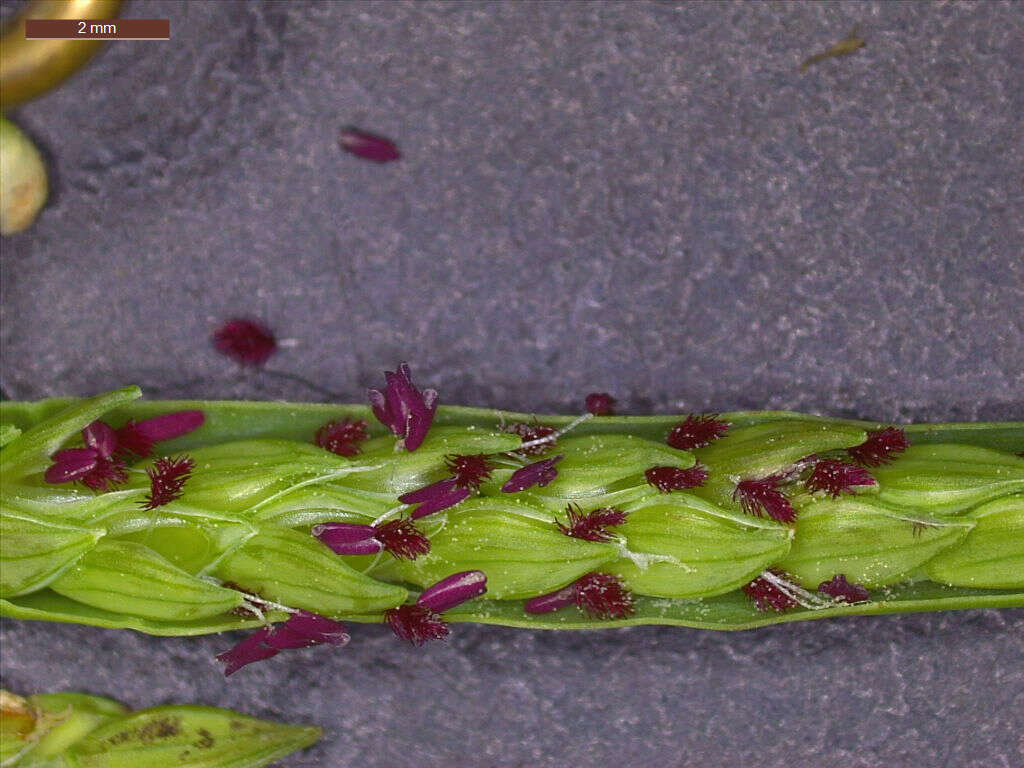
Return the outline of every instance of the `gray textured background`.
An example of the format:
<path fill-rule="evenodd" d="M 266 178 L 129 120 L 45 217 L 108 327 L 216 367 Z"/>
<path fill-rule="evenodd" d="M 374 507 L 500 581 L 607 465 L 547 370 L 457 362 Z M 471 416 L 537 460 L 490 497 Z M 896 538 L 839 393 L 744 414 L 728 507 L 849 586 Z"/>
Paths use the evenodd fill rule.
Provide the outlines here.
<path fill-rule="evenodd" d="M 1021 116 L 1024 112 L 1024 4 L 782 3 L 267 3 L 138 1 L 127 15 L 171 18 L 172 42 L 116 42 L 65 87 L 18 111 L 16 117 L 50 153 L 57 192 L 33 230 L 2 242 L 2 386 L 11 398 L 89 393 L 136 381 L 153 396 L 321 399 L 322 391 L 270 373 L 243 373 L 210 350 L 208 335 L 218 321 L 235 313 L 262 317 L 289 343 L 270 364 L 351 401 L 400 359 L 409 360 L 420 384 L 438 387 L 445 402 L 539 410 L 577 409 L 588 390 L 609 390 L 632 412 L 779 407 L 887 420 L 1024 419 L 1024 214 Z M 163 639 L 86 628 L 11 622 L 0 623 L 4 684 L 23 691 L 73 687 L 121 697 L 134 707 L 194 700 L 327 727 L 325 741 L 287 766 L 823 766 L 1018 766 L 1024 759 L 1024 610 L 819 621 L 731 635 L 654 627 L 568 635 L 460 625 L 449 644 L 407 650 L 380 627 L 357 627 L 349 648 L 292 653 L 223 680 L 212 657 L 233 638 Z M 350 123 L 396 137 L 406 157 L 381 167 L 338 151 L 337 129 Z M 856 24 L 869 44 L 855 55 L 798 72 L 800 60 L 847 35 Z"/>

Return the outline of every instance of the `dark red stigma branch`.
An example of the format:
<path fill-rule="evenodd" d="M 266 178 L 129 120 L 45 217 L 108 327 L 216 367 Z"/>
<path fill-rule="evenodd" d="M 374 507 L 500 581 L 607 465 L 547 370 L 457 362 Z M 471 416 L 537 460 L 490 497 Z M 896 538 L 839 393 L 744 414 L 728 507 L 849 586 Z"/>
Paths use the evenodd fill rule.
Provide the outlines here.
<path fill-rule="evenodd" d="M 480 571 L 465 571 L 448 576 L 422 592 L 415 604 L 402 605 L 385 611 L 385 620 L 399 638 L 420 647 L 430 640 L 443 639 L 449 634 L 449 626 L 442 616 L 444 612 L 486 593 L 486 575 Z"/>
<path fill-rule="evenodd" d="M 687 469 L 669 466 L 657 466 L 646 470 L 645 475 L 647 482 L 663 493 L 688 489 L 703 486 L 708 480 L 708 469 L 699 463 Z"/>
<path fill-rule="evenodd" d="M 794 523 L 798 514 L 787 497 L 777 486 L 786 475 L 773 475 L 759 479 L 748 479 L 738 482 L 732 496 L 733 500 L 740 503 L 745 513 L 758 517 L 767 516 L 777 521 L 785 523 Z"/>
<path fill-rule="evenodd" d="M 669 433 L 667 440 L 668 445 L 679 450 L 691 450 L 705 447 L 724 436 L 729 430 L 730 424 L 720 419 L 718 414 L 696 415 L 690 413 L 684 421 L 674 427 Z"/>
<path fill-rule="evenodd" d="M 607 526 L 615 526 L 625 524 L 628 513 L 614 508 L 600 508 L 584 513 L 579 506 L 574 504 L 569 504 L 566 509 L 568 520 L 568 525 L 556 521 L 557 526 L 561 532 L 568 536 L 592 542 L 605 542 L 610 541 L 614 538 L 614 534 L 607 530 Z"/>
<path fill-rule="evenodd" d="M 553 435 L 558 431 L 553 427 L 537 424 L 530 424 L 523 422 L 519 422 L 506 426 L 503 431 L 520 436 L 525 444 Z M 526 456 L 540 456 L 552 449 L 557 443 L 556 438 L 542 443 L 537 443 L 524 448 L 518 449 L 514 452 Z"/>
<path fill-rule="evenodd" d="M 272 331 L 262 323 L 248 318 L 233 318 L 220 326 L 213 334 L 212 341 L 216 350 L 243 366 L 262 367 L 275 352 L 277 348 L 277 341 Z"/>
<path fill-rule="evenodd" d="M 185 455 L 176 458 L 162 457 L 156 459 L 151 467 L 146 470 L 150 480 L 151 489 L 145 500 L 139 502 L 143 509 L 150 510 L 167 504 L 180 498 L 183 494 L 185 484 L 190 477 L 195 465 L 195 461 Z"/>
<path fill-rule="evenodd" d="M 843 493 L 854 494 L 857 487 L 864 487 L 878 484 L 868 470 L 862 467 L 835 459 L 821 459 L 814 464 L 814 468 L 805 483 L 806 489 L 811 492 L 824 491 L 833 498 L 837 498 Z"/>
<path fill-rule="evenodd" d="M 315 435 L 314 441 L 316 445 L 335 454 L 347 457 L 353 457 L 360 453 L 360 445 L 370 438 L 367 431 L 368 421 L 343 418 L 328 422 L 319 428 Z"/>
<path fill-rule="evenodd" d="M 869 467 L 877 467 L 891 462 L 901 453 L 907 450 L 910 444 L 904 430 L 892 426 L 869 432 L 867 439 L 864 443 L 847 449 L 847 454 L 858 464 Z"/>
<path fill-rule="evenodd" d="M 542 614 L 556 611 L 574 604 L 583 613 L 592 618 L 603 620 L 610 620 L 627 618 L 635 614 L 634 597 L 620 578 L 610 574 L 592 572 L 560 590 L 528 600 L 524 606 L 525 612 L 531 614 Z"/>
<path fill-rule="evenodd" d="M 772 610 L 782 613 L 796 606 L 798 601 L 774 582 L 761 575 L 742 587 L 742 591 L 755 602 L 759 611 L 766 612 Z M 776 569 L 769 569 L 770 573 L 779 578 L 788 582 L 792 581 L 792 577 L 783 571 Z"/>

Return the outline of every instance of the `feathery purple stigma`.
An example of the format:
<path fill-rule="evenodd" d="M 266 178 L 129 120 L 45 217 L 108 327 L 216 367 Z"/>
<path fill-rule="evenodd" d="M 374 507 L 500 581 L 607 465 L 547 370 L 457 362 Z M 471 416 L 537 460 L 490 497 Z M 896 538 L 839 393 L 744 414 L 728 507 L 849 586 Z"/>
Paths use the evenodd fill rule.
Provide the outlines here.
<path fill-rule="evenodd" d="M 401 439 L 401 444 L 405 450 L 414 451 L 422 444 L 432 423 L 438 402 L 437 392 L 431 389 L 420 391 L 413 385 L 408 365 L 404 362 L 399 365 L 397 372 L 385 371 L 386 384 L 384 392 L 374 389 L 367 390 L 374 414 L 379 421 Z"/>
<path fill-rule="evenodd" d="M 431 640 L 438 640 L 446 638 L 450 631 L 447 622 L 439 615 L 425 606 L 418 604 L 406 604 L 385 611 L 385 620 L 398 638 L 417 646 L 421 646 Z"/>
<path fill-rule="evenodd" d="M 450 455 L 445 457 L 445 465 L 452 473 L 455 483 L 455 487 L 476 490 L 492 474 L 494 467 L 486 454 L 475 454 L 473 455 Z"/>
<path fill-rule="evenodd" d="M 140 503 L 145 510 L 151 510 L 167 504 L 180 498 L 183 494 L 184 485 L 190 477 L 196 463 L 188 456 L 181 456 L 176 458 L 162 457 L 155 460 L 153 465 L 145 471 L 150 479 L 151 490 L 145 500 Z"/>
<path fill-rule="evenodd" d="M 869 432 L 866 441 L 859 445 L 847 449 L 847 453 L 854 461 L 863 466 L 876 467 L 892 462 L 897 454 L 904 452 L 910 444 L 903 430 L 895 427 L 891 426 L 883 429 Z"/>
<path fill-rule="evenodd" d="M 838 498 L 842 493 L 855 494 L 854 487 L 875 485 L 876 481 L 867 469 L 835 459 L 821 459 L 815 463 L 813 471 L 805 483 L 806 489 L 811 492 L 824 490 L 833 498 Z"/>
<path fill-rule="evenodd" d="M 869 591 L 862 584 L 849 582 L 844 574 L 836 574 L 830 581 L 822 582 L 818 587 L 817 591 L 830 596 L 840 601 L 851 603 L 865 602 L 870 600 Z"/>
<path fill-rule="evenodd" d="M 430 541 L 415 525 L 411 519 L 397 519 L 388 522 L 376 525 L 375 532 L 376 539 L 382 543 L 384 548 L 396 558 L 412 560 L 429 552 L 431 547 Z"/>
<path fill-rule="evenodd" d="M 566 509 L 569 524 L 565 525 L 560 522 L 556 521 L 557 526 L 561 532 L 569 536 L 592 542 L 606 542 L 614 539 L 614 534 L 607 530 L 607 526 L 614 526 L 621 525 L 626 522 L 627 514 L 620 510 L 613 508 L 600 508 L 584 513 L 578 505 L 569 504 Z"/>
<path fill-rule="evenodd" d="M 592 618 L 606 620 L 627 618 L 635 612 L 633 596 L 620 579 L 614 575 L 596 572 L 587 574 L 568 586 L 554 592 L 527 601 L 523 609 L 528 613 L 533 614 L 549 613 L 574 604 L 580 611 Z"/>
<path fill-rule="evenodd" d="M 657 466 L 646 470 L 645 477 L 648 483 L 664 493 L 702 486 L 706 483 L 708 476 L 708 469 L 699 463 L 687 469 L 669 466 Z"/>
<path fill-rule="evenodd" d="M 781 613 L 797 605 L 797 600 L 772 581 L 761 575 L 742 587 L 743 592 L 755 602 L 757 609 L 763 612 L 774 610 Z M 771 573 L 780 579 L 791 581 L 791 577 L 784 572 L 776 569 L 770 569 Z"/>
<path fill-rule="evenodd" d="M 335 454 L 347 457 L 352 457 L 360 453 L 360 444 L 369 438 L 366 421 L 343 418 L 328 422 L 318 429 L 315 435 L 315 444 L 320 447 Z"/>
<path fill-rule="evenodd" d="M 414 520 L 455 506 L 463 501 L 473 493 L 469 488 L 457 488 L 455 478 L 448 478 L 400 496 L 398 500 L 405 504 L 418 504 L 417 508 L 412 512 L 411 516 Z"/>
<path fill-rule="evenodd" d="M 559 455 L 554 457 L 538 461 L 522 467 L 515 471 L 506 483 L 502 486 L 501 490 L 506 493 L 516 493 L 530 488 L 534 486 L 544 487 L 551 483 L 557 476 L 558 472 L 555 466 L 565 456 Z"/>
<path fill-rule="evenodd" d="M 418 646 L 432 639 L 442 639 L 449 634 L 448 625 L 440 614 L 486 593 L 486 575 L 480 571 L 464 571 L 447 577 L 422 592 L 415 605 L 404 605 L 385 611 L 385 620 L 399 638 Z"/>
<path fill-rule="evenodd" d="M 360 158 L 380 163 L 395 161 L 401 158 L 401 153 L 394 142 L 384 137 L 349 126 L 342 129 L 339 135 L 339 143 L 342 149 Z"/>
<path fill-rule="evenodd" d="M 152 454 L 156 443 L 171 440 L 192 432 L 202 426 L 205 420 L 204 412 L 197 410 L 189 410 L 171 413 L 137 422 L 130 420 L 116 430 L 117 451 L 122 454 L 133 454 L 141 458 L 146 458 Z"/>
<path fill-rule="evenodd" d="M 778 487 L 781 475 L 773 475 L 759 479 L 749 479 L 738 482 L 732 496 L 733 500 L 740 503 L 745 513 L 759 517 L 766 515 L 779 522 L 788 523 L 795 522 L 797 514 L 786 496 Z"/>
<path fill-rule="evenodd" d="M 326 617 L 300 610 L 290 616 L 285 623 L 273 627 L 264 626 L 228 650 L 215 657 L 226 664 L 224 675 L 229 676 L 248 664 L 273 657 L 282 650 L 309 647 L 322 644 L 345 646 L 350 638 L 342 624 Z"/>
<path fill-rule="evenodd" d="M 226 322 L 215 331 L 212 338 L 213 345 L 217 351 L 244 366 L 261 367 L 276 351 L 277 343 L 273 333 L 263 324 L 254 320 L 245 318 L 235 318 Z"/>
<path fill-rule="evenodd" d="M 681 450 L 691 450 L 705 447 L 726 434 L 730 426 L 728 422 L 721 420 L 717 414 L 696 415 L 690 414 L 686 419 L 671 430 L 667 438 L 667 444 L 671 447 Z"/>
<path fill-rule="evenodd" d="M 613 409 L 616 401 L 610 394 L 602 392 L 595 392 L 587 395 L 585 399 L 585 407 L 587 411 L 595 416 L 608 416 L 613 415 Z"/>
<path fill-rule="evenodd" d="M 557 430 L 553 427 L 537 424 L 530 424 L 523 422 L 519 422 L 507 426 L 503 431 L 520 436 L 525 444 L 556 434 Z M 540 456 L 553 448 L 557 443 L 557 438 L 524 448 L 517 449 L 516 453 L 528 456 Z"/>

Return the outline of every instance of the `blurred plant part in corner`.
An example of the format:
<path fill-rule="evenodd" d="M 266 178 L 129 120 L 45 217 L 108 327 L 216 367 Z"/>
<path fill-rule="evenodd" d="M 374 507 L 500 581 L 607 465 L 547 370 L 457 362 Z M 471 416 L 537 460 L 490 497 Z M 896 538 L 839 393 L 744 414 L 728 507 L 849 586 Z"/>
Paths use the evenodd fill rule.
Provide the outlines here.
<path fill-rule="evenodd" d="M 46 169 L 39 152 L 24 132 L 6 118 L 0 115 L 0 234 L 7 235 L 23 231 L 31 225 L 47 199 L 48 181 Z"/>
<path fill-rule="evenodd" d="M 261 768 L 319 741 L 321 728 L 262 720 L 229 710 L 193 705 L 160 706 L 133 712 L 119 703 L 105 697 L 69 692 L 42 694 L 24 698 L 0 688 L 0 766 L 14 768 L 66 768 L 75 767 L 108 768 Z"/>
<path fill-rule="evenodd" d="M 4 29 L 0 38 L 0 109 L 4 112 L 43 94 L 60 84 L 85 64 L 104 43 L 100 40 L 25 40 L 25 20 L 32 18 L 59 19 L 109 19 L 117 16 L 122 0 L 32 0 Z M 46 170 L 39 152 L 25 133 L 5 118 L 0 118 L 0 234 L 7 235 L 23 231 L 32 224 L 47 198 L 48 186 Z"/>

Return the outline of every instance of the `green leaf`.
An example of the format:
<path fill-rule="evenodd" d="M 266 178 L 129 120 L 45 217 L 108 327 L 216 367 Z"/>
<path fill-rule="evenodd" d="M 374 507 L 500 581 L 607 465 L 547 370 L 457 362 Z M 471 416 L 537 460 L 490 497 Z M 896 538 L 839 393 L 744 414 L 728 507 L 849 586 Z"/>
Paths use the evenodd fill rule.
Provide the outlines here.
<path fill-rule="evenodd" d="M 801 507 L 790 553 L 777 564 L 811 590 L 841 572 L 848 580 L 871 588 L 901 581 L 941 551 L 963 539 L 975 525 L 972 521 L 934 518 L 922 513 L 891 508 L 877 501 L 851 497 L 816 501 Z"/>
<path fill-rule="evenodd" d="M 104 535 L 106 531 L 86 529 L 39 520 L 0 507 L 0 539 L 4 543 L 0 552 L 0 597 L 12 597 L 42 588 L 70 567 Z"/>
<path fill-rule="evenodd" d="M 651 596 L 684 598 L 713 596 L 739 588 L 786 554 L 790 547 L 791 529 L 776 523 L 726 511 L 692 495 L 678 493 L 660 494 L 658 498 L 622 507 L 628 514 L 626 522 L 609 530 L 625 537 L 631 558 L 618 561 L 607 569 L 622 577 L 634 591 Z"/>
<path fill-rule="evenodd" d="M 247 591 L 286 605 L 329 616 L 343 616 L 350 613 L 373 613 L 397 606 L 405 601 L 408 592 L 402 587 L 378 581 L 353 569 L 327 547 L 310 534 L 284 529 L 260 532 L 223 556 L 211 571 L 219 578 L 238 585 Z"/>
<path fill-rule="evenodd" d="M 960 545 L 940 553 L 926 565 L 926 571 L 930 579 L 937 582 L 959 586 L 997 588 L 1024 588 L 1024 494 L 1015 494 L 982 505 L 968 513 L 964 518 L 975 521 L 975 526 Z"/>
<path fill-rule="evenodd" d="M 556 465 L 559 474 L 548 486 L 530 489 L 535 495 L 558 500 L 563 505 L 569 501 L 595 498 L 613 491 L 645 485 L 644 471 L 655 466 L 670 466 L 685 469 L 693 466 L 695 462 L 693 454 L 630 435 L 589 435 L 561 440 L 556 451 L 565 457 Z"/>
<path fill-rule="evenodd" d="M 49 585 L 53 591 L 87 605 L 162 621 L 192 620 L 224 613 L 242 605 L 244 598 L 239 592 L 221 587 L 187 573 L 148 547 L 135 542 L 105 540 L 100 542 L 71 568 Z"/>
<path fill-rule="evenodd" d="M 913 505 L 940 514 L 956 514 L 996 497 L 1024 490 L 1024 460 L 1014 455 L 979 447 L 954 444 L 925 444 L 911 446 L 890 464 L 871 470 L 880 486 L 880 498 L 897 505 Z"/>
<path fill-rule="evenodd" d="M 765 478 L 790 468 L 794 462 L 810 455 L 857 445 L 866 440 L 866 433 L 863 429 L 838 422 L 829 422 L 801 419 L 792 419 L 731 428 L 726 435 L 705 448 L 694 450 L 697 460 L 709 468 L 709 479 L 703 487 L 692 489 L 692 493 L 730 509 L 738 509 L 739 505 L 731 498 L 738 480 Z"/>
<path fill-rule="evenodd" d="M 29 428 L 0 452 L 0 476 L 5 484 L 19 478 L 44 471 L 51 463 L 50 457 L 73 435 L 110 410 L 140 397 L 142 391 L 137 387 L 128 387 L 102 395 L 74 402 L 63 410 Z"/>
<path fill-rule="evenodd" d="M 165 706 L 140 711 L 99 727 L 68 749 L 69 763 L 77 768 L 258 768 L 314 743 L 321 737 L 321 730 L 315 727 L 282 724 L 264 721 L 227 710 L 194 706 Z"/>
<path fill-rule="evenodd" d="M 617 553 L 616 545 L 579 540 L 561 533 L 550 515 L 523 502 L 488 498 L 470 499 L 447 511 L 425 518 L 421 523 L 431 539 L 431 552 L 412 561 L 395 562 L 394 568 L 409 582 L 426 587 L 454 573 L 467 570 L 481 570 L 487 574 L 487 599 L 522 598 L 546 593 L 562 587 L 614 560 Z M 438 528 L 434 531 L 429 530 L 427 520 Z"/>

